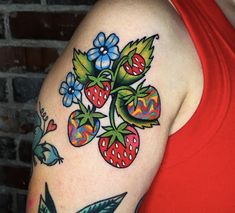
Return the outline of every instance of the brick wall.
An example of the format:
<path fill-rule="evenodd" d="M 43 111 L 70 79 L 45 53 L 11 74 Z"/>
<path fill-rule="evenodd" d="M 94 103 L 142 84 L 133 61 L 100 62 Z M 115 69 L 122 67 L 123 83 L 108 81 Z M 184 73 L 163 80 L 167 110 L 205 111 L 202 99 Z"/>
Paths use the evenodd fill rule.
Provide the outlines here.
<path fill-rule="evenodd" d="M 70 38 L 76 27 L 81 21 L 95 0 L 0 0 L 0 213 L 11 212 L 24 213 L 25 209 L 26 196 L 30 173 L 31 157 L 31 145 L 33 134 L 33 116 L 36 102 L 40 87 L 48 71 Z"/>

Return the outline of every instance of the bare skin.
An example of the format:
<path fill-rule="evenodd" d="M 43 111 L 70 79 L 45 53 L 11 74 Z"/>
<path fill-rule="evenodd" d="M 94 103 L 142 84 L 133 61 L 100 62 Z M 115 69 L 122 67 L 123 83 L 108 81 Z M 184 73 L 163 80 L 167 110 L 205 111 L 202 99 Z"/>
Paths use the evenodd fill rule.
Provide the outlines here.
<path fill-rule="evenodd" d="M 56 121 L 57 129 L 49 134 L 46 139 L 55 145 L 64 159 L 62 164 L 49 167 L 38 164 L 34 168 L 29 190 L 27 212 L 33 213 L 38 211 L 40 193 L 44 195 L 44 187 L 47 182 L 58 212 L 75 212 L 93 202 L 126 192 L 128 193 L 115 212 L 133 212 L 139 200 L 148 189 L 154 176 L 157 172 L 163 156 L 168 137 L 184 126 L 196 110 L 201 98 L 203 87 L 203 78 L 201 64 L 191 39 L 178 14 L 168 2 L 151 0 L 142 1 L 138 0 L 113 1 L 103 0 L 96 4 L 77 30 L 66 48 L 51 70 L 41 90 L 39 101 L 47 111 L 48 115 Z M 57 93 L 61 83 L 72 68 L 73 47 L 86 52 L 91 47 L 93 39 L 101 30 L 107 34 L 116 33 L 120 39 L 120 47 L 131 41 L 146 36 L 150 36 L 156 33 L 160 35 L 160 39 L 154 42 L 155 46 L 154 57 L 151 68 L 146 77 L 146 82 L 157 88 L 161 98 L 162 109 L 159 126 L 139 131 L 141 142 L 141 150 L 135 161 L 130 167 L 121 170 L 113 168 L 101 158 L 97 149 L 97 141 L 92 142 L 88 145 L 81 148 L 74 148 L 68 143 L 67 126 L 68 115 L 77 108 L 73 105 L 69 108 L 65 108 L 62 104 L 62 97 Z M 108 107 L 100 111 L 104 113 L 110 112 Z M 89 104 L 86 100 L 83 104 Z"/>

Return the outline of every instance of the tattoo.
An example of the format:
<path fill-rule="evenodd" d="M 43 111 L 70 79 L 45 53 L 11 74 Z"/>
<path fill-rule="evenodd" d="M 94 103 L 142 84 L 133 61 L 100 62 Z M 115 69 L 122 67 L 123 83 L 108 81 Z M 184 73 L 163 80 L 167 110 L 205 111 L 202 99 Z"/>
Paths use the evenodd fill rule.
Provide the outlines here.
<path fill-rule="evenodd" d="M 56 209 L 54 202 L 49 191 L 48 185 L 49 184 L 45 183 L 45 197 L 44 199 L 42 195 L 40 195 L 39 207 L 38 208 L 38 213 L 55 213 L 57 212 Z"/>
<path fill-rule="evenodd" d="M 139 201 L 136 207 L 135 212 L 136 213 L 138 213 L 140 209 L 142 203 L 144 199 L 145 195 L 139 200 Z"/>
<path fill-rule="evenodd" d="M 98 201 L 94 203 L 89 205 L 82 209 L 76 212 L 79 213 L 89 213 L 100 212 L 113 213 L 117 208 L 120 204 L 126 195 L 128 193 L 124 193 L 113 197 Z M 45 200 L 41 194 L 40 197 L 39 205 L 38 209 L 38 213 L 57 213 L 57 211 L 53 200 L 48 188 L 48 184 L 46 182 L 45 185 Z"/>
<path fill-rule="evenodd" d="M 41 164 L 44 164 L 48 166 L 52 166 L 56 164 L 56 163 L 60 163 L 59 164 L 63 162 L 63 158 L 59 155 L 58 151 L 55 146 L 43 140 L 44 136 L 45 136 L 50 132 L 54 131 L 57 129 L 57 125 L 54 121 L 53 119 L 52 119 L 48 121 L 48 117 L 46 112 L 45 112 L 44 108 L 41 108 L 41 104 L 39 102 L 39 113 L 36 114 L 35 123 L 35 134 L 32 147 L 33 151 L 32 153 L 33 155 L 33 162 L 36 167 L 37 163 L 37 159 L 39 160 Z"/>
<path fill-rule="evenodd" d="M 89 213 L 100 212 L 113 213 L 117 208 L 120 204 L 126 195 L 128 193 L 125 193 L 109 198 L 96 202 L 90 205 L 89 205 L 81 210 L 80 210 L 76 213 Z"/>
<path fill-rule="evenodd" d="M 117 35 L 113 33 L 106 38 L 105 34 L 101 31 L 93 41 L 94 47 L 84 53 L 79 50 L 74 49 L 73 62 L 73 72 L 68 73 L 65 81 L 62 82 L 60 87 L 59 92 L 63 97 L 63 105 L 68 108 L 73 104 L 77 104 L 79 108 L 71 113 L 68 120 L 68 137 L 71 144 L 76 147 L 80 147 L 89 143 L 93 140 L 100 130 L 100 119 L 108 116 L 96 111 L 102 108 L 110 97 L 111 101 L 108 114 L 110 125 L 103 127 L 103 132 L 99 136 L 98 147 L 101 155 L 106 162 L 117 168 L 125 168 L 131 165 L 135 159 L 139 151 L 140 145 L 140 138 L 136 128 L 144 129 L 153 127 L 155 125 L 160 125 L 158 120 L 160 116 L 161 108 L 160 97 L 156 88 L 150 85 L 144 86 L 145 82 L 144 76 L 150 68 L 154 57 L 153 52 L 154 48 L 153 43 L 155 38 L 159 40 L 159 35 L 154 35 L 150 37 L 130 42 L 120 51 L 118 45 L 119 39 Z M 91 105 L 85 106 L 82 100 L 84 97 L 89 101 Z M 115 116 L 121 118 L 122 122 L 117 123 Z"/>

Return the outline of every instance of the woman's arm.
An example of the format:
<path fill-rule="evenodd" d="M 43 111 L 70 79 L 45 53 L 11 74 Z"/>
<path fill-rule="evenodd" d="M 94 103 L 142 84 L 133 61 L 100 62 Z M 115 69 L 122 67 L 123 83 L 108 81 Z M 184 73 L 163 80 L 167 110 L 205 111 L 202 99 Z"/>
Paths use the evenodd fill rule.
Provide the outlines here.
<path fill-rule="evenodd" d="M 33 149 L 33 172 L 28 197 L 27 212 L 66 212 L 97 212 L 102 209 L 110 209 L 106 212 L 134 212 L 137 204 L 140 199 L 147 190 L 160 165 L 169 132 L 186 94 L 187 83 L 185 75 L 178 66 L 172 67 L 170 61 L 174 64 L 178 56 L 172 53 L 171 48 L 177 48 L 181 35 L 174 32 L 174 21 L 170 21 L 169 13 L 167 6 L 152 0 L 140 1 L 109 1 L 105 0 L 98 3 L 87 16 L 73 36 L 67 47 L 52 69 L 44 83 L 37 108 L 38 112 Z"/>

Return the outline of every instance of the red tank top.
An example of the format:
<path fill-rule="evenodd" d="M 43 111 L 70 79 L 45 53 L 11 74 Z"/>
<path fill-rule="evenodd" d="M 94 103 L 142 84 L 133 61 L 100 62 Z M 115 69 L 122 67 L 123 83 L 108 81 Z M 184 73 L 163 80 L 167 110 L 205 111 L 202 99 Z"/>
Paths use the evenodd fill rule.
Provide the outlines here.
<path fill-rule="evenodd" d="M 163 161 L 158 173 L 155 178 L 149 191 L 146 195 L 139 212 L 143 213 L 235 213 L 235 31 L 222 12 L 213 0 L 174 0 L 173 2 L 180 14 L 188 30 L 196 48 L 201 61 L 204 78 L 204 84 L 202 97 L 199 105 L 196 111 L 188 122 L 178 131 L 169 137 L 168 143 Z"/>

